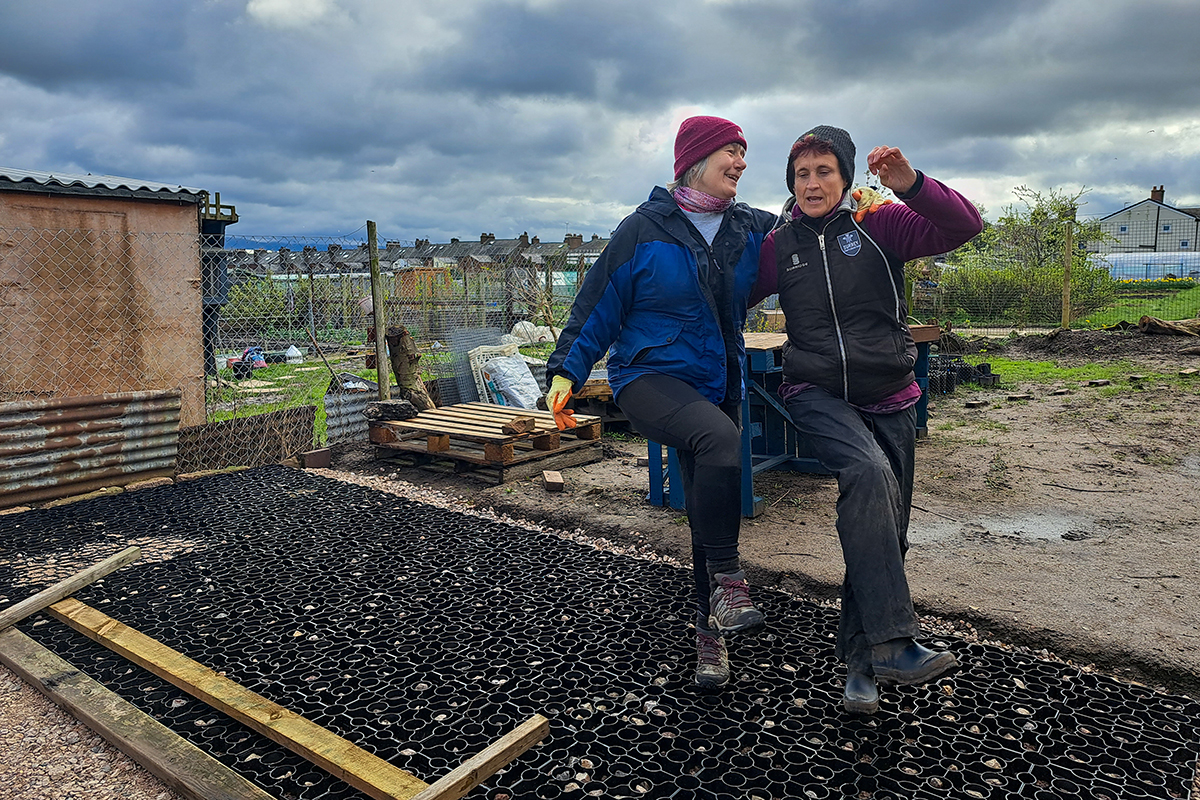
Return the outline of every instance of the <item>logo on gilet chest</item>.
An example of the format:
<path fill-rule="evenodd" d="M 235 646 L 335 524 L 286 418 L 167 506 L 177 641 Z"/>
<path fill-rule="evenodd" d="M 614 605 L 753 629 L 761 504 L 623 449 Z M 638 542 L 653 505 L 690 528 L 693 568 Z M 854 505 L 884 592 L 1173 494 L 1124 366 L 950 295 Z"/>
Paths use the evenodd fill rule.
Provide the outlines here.
<path fill-rule="evenodd" d="M 852 231 L 839 235 L 837 239 L 841 251 L 847 256 L 852 257 L 858 254 L 861 249 L 861 241 L 857 231 Z"/>
<path fill-rule="evenodd" d="M 801 261 L 799 255 L 795 253 L 792 253 L 790 259 L 791 263 L 787 266 L 785 271 L 789 272 L 795 269 L 802 268 L 808 266 L 808 261 Z"/>

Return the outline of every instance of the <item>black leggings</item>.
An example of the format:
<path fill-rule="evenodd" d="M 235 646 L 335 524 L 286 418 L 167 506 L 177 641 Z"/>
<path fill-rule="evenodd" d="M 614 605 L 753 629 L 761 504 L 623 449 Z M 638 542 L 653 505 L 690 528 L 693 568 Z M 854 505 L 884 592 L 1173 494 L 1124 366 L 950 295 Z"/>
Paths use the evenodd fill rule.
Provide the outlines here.
<path fill-rule="evenodd" d="M 634 429 L 642 436 L 678 450 L 686 507 L 691 531 L 697 609 L 700 619 L 707 621 L 710 610 L 710 583 L 708 565 L 737 560 L 741 513 L 741 494 L 742 464 L 739 402 L 715 405 L 688 384 L 678 379 L 662 375 L 648 375 L 636 379 L 622 390 L 616 402 Z"/>

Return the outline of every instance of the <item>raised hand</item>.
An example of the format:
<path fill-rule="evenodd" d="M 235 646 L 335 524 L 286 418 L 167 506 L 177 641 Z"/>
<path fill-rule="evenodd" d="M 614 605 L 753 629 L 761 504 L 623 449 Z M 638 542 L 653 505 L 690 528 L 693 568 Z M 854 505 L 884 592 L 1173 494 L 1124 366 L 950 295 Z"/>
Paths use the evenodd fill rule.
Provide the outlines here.
<path fill-rule="evenodd" d="M 887 146 L 877 146 L 868 154 L 867 161 L 868 168 L 871 173 L 878 176 L 882 184 L 897 194 L 903 194 L 909 190 L 917 180 L 917 174 L 899 148 Z"/>

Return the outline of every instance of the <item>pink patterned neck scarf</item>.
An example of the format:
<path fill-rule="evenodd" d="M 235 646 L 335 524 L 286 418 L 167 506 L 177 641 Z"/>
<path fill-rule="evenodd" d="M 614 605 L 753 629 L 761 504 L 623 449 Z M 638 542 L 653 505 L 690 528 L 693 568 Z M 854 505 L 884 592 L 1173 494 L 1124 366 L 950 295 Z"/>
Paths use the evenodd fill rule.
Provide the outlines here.
<path fill-rule="evenodd" d="M 718 198 L 701 191 L 685 186 L 679 186 L 673 191 L 673 196 L 679 206 L 684 210 L 695 213 L 723 213 L 733 204 L 733 200 Z"/>

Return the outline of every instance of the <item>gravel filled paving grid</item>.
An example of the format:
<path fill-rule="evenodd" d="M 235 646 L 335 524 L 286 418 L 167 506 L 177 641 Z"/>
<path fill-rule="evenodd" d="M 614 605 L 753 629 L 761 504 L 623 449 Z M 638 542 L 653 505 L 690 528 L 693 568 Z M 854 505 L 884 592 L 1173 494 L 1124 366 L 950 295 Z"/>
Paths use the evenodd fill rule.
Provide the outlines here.
<path fill-rule="evenodd" d="M 550 737 L 469 795 L 478 798 L 825 798 L 1187 798 L 1198 754 L 1197 703 L 1047 661 L 949 637 L 943 640 L 965 666 L 957 675 L 925 687 L 886 688 L 878 717 L 848 717 L 840 708 L 842 670 L 832 656 L 836 611 L 767 590 L 754 593 L 770 620 L 766 633 L 730 640 L 736 681 L 727 691 L 709 695 L 692 688 L 690 570 L 609 552 L 533 530 L 467 515 L 283 467 L 268 468 L 0 518 L 0 603 L 8 605 L 133 543 L 144 547 L 145 557 L 76 595 L 80 599 L 431 782 L 536 712 L 551 718 Z M 38 616 L 20 629 L 270 792 L 284 798 L 362 797 L 345 784 L 55 621 Z"/>

